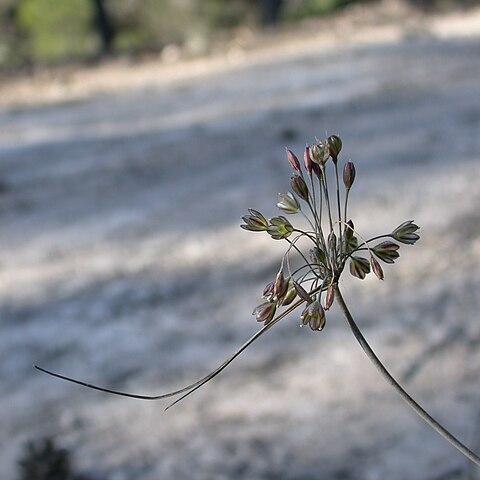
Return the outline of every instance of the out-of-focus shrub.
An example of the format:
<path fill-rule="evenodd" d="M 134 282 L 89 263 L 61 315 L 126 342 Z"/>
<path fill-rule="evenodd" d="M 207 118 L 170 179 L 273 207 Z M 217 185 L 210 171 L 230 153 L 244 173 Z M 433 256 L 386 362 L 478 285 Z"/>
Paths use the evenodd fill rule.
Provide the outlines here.
<path fill-rule="evenodd" d="M 92 11 L 91 2 L 83 0 L 24 0 L 20 3 L 17 20 L 19 27 L 24 33 L 29 52 L 34 59 L 45 61 L 76 57 L 84 57 L 93 53 L 97 47 L 97 42 L 95 37 L 91 35 Z"/>

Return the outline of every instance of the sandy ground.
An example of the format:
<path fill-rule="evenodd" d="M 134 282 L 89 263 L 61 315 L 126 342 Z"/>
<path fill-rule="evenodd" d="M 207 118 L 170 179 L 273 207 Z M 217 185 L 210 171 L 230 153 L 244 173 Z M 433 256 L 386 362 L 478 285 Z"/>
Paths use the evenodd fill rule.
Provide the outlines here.
<path fill-rule="evenodd" d="M 337 131 L 344 139 L 344 159 L 352 158 L 358 167 L 350 214 L 364 236 L 382 233 L 413 217 L 421 226 L 422 239 L 416 247 L 404 247 L 398 265 L 386 268 L 386 281 L 345 279 L 341 287 L 365 334 L 390 369 L 428 410 L 462 439 L 478 449 L 480 441 L 473 438 L 480 407 L 480 229 L 480 33 L 479 10 L 434 19 L 422 29 L 396 28 L 357 32 L 360 38 L 320 42 L 320 36 L 275 42 L 236 58 L 204 60 L 201 74 L 191 66 L 201 61 L 172 66 L 120 65 L 79 72 L 62 92 L 48 95 L 49 83 L 26 80 L 4 85 L 0 115 L 0 259 L 0 412 L 0 468 L 2 479 L 14 479 L 15 461 L 25 440 L 49 433 L 74 452 L 77 470 L 92 479 L 129 480 L 195 479 L 376 480 L 474 480 L 480 476 L 468 468 L 466 460 L 411 412 L 369 364 L 336 309 L 330 314 L 326 330 L 316 335 L 300 327 L 294 314 L 261 339 L 220 378 L 165 414 L 162 403 L 148 403 L 105 395 L 52 379 L 33 370 L 34 363 L 111 387 L 151 394 L 174 388 L 205 374 L 258 328 L 250 314 L 264 285 L 275 274 L 284 245 L 238 228 L 239 218 L 251 206 L 273 217 L 277 192 L 288 189 L 289 169 L 282 150 L 286 144 L 300 153 L 306 141 Z M 109 73 L 120 78 L 108 88 Z"/>

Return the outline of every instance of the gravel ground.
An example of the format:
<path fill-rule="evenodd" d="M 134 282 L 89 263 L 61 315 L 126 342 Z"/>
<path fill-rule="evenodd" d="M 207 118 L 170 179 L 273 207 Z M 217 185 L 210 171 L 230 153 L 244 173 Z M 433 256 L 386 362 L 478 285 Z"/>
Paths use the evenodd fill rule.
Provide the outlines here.
<path fill-rule="evenodd" d="M 200 75 L 182 75 L 115 88 L 55 98 L 8 102 L 0 109 L 0 326 L 0 376 L 1 394 L 0 467 L 4 479 L 14 479 L 15 460 L 24 441 L 48 433 L 74 452 L 76 468 L 90 479 L 129 480 L 312 479 L 399 480 L 477 479 L 462 456 L 413 414 L 370 366 L 336 309 L 330 313 L 326 329 L 317 335 L 299 327 L 294 314 L 263 337 L 223 375 L 175 408 L 164 413 L 165 404 L 129 400 L 88 390 L 47 377 L 32 369 L 34 363 L 110 387 L 150 394 L 172 389 L 205 374 L 258 328 L 250 314 L 264 285 L 274 277 L 284 245 L 238 229 L 239 218 L 251 206 L 273 217 L 277 192 L 287 190 L 290 171 L 283 152 L 285 144 L 300 153 L 304 144 L 328 133 L 339 133 L 344 141 L 344 159 L 353 159 L 358 170 L 350 214 L 364 236 L 387 232 L 411 217 L 421 226 L 422 241 L 415 247 L 404 247 L 396 267 L 386 267 L 386 281 L 345 279 L 341 287 L 362 329 L 384 362 L 424 407 L 467 443 L 478 448 L 480 441 L 473 438 L 480 407 L 480 228 L 480 38 L 456 34 L 376 36 L 373 42 L 352 41 L 324 49 L 315 38 L 281 56 L 277 44 L 270 55 L 250 56 Z M 455 19 L 469 23 L 474 13 Z"/>

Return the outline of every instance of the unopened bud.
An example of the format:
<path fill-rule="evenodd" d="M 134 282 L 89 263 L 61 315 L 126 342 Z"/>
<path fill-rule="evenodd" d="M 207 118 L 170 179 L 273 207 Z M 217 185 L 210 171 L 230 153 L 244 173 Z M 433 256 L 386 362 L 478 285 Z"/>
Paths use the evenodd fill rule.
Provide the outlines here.
<path fill-rule="evenodd" d="M 342 148 L 342 142 L 340 137 L 336 135 L 331 135 L 328 139 L 328 143 L 330 155 L 335 164 L 337 163 L 337 159 L 340 152 Z"/>
<path fill-rule="evenodd" d="M 274 294 L 274 282 L 270 282 L 264 287 L 262 296 L 267 299 L 271 300 Z"/>
<path fill-rule="evenodd" d="M 324 142 L 319 142 L 310 147 L 310 152 L 311 158 L 313 162 L 321 165 L 325 164 L 329 157 L 330 156 L 328 143 Z"/>
<path fill-rule="evenodd" d="M 286 152 L 288 161 L 291 166 L 296 172 L 300 173 L 301 169 L 300 164 L 298 159 L 295 155 L 290 149 L 286 148 Z"/>
<path fill-rule="evenodd" d="M 354 182 L 355 178 L 355 173 L 356 175 L 355 168 L 353 162 L 350 161 L 345 164 L 343 172 L 343 179 L 346 189 L 350 189 Z"/>
<path fill-rule="evenodd" d="M 297 294 L 292 277 L 290 277 L 288 284 L 288 288 L 286 293 L 281 304 L 282 306 L 286 306 L 292 303 L 295 298 L 296 298 Z"/>
<path fill-rule="evenodd" d="M 309 192 L 306 183 L 302 177 L 298 175 L 294 175 L 291 179 L 291 186 L 293 191 L 301 198 L 305 201 L 308 201 L 309 197 L 308 198 Z"/>
<path fill-rule="evenodd" d="M 252 314 L 255 315 L 257 322 L 265 322 L 265 324 L 269 323 L 273 318 L 275 314 L 276 310 L 276 303 L 272 302 L 265 302 L 255 308 Z"/>
<path fill-rule="evenodd" d="M 384 275 L 382 267 L 373 255 L 371 255 L 370 261 L 372 269 L 372 270 L 379 280 L 384 280 Z"/>
<path fill-rule="evenodd" d="M 324 328 L 326 321 L 325 312 L 319 301 L 315 300 L 308 308 L 309 320 L 309 325 L 312 331 L 320 331 Z"/>
<path fill-rule="evenodd" d="M 334 289 L 333 285 L 330 285 L 327 290 L 326 296 L 325 297 L 324 306 L 325 310 L 329 310 L 331 307 L 334 301 L 334 295 L 335 297 Z"/>
<path fill-rule="evenodd" d="M 274 293 L 277 299 L 280 300 L 283 298 L 287 291 L 288 287 L 288 283 L 285 279 L 283 275 L 283 271 L 281 270 L 280 270 L 277 275 L 275 280 L 274 287 Z"/>
<path fill-rule="evenodd" d="M 310 148 L 307 146 L 306 145 L 304 152 L 304 161 L 305 167 L 308 173 L 311 174 L 312 170 L 312 164 L 313 164 L 310 152 Z"/>

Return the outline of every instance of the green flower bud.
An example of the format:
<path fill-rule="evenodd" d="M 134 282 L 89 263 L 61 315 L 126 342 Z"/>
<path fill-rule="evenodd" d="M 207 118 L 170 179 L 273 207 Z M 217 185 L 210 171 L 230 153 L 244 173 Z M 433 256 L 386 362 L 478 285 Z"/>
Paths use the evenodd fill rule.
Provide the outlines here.
<path fill-rule="evenodd" d="M 273 319 L 276 311 L 276 302 L 266 302 L 256 307 L 252 313 L 256 318 L 257 322 L 263 322 L 267 324 Z"/>
<path fill-rule="evenodd" d="M 371 255 L 370 260 L 372 270 L 379 280 L 384 280 L 384 275 L 382 267 L 373 255 Z"/>
<path fill-rule="evenodd" d="M 250 215 L 242 216 L 242 220 L 246 223 L 239 226 L 245 230 L 252 231 L 263 231 L 267 230 L 268 223 L 264 216 L 259 212 L 253 209 L 249 209 Z"/>
<path fill-rule="evenodd" d="M 308 201 L 309 197 L 309 192 L 306 183 L 302 177 L 297 175 L 295 175 L 291 177 L 291 185 L 292 189 L 294 192 L 296 194 L 305 201 Z"/>
<path fill-rule="evenodd" d="M 412 245 L 420 239 L 419 235 L 415 233 L 419 228 L 416 224 L 413 223 L 413 220 L 410 220 L 403 223 L 395 229 L 392 233 L 393 238 L 398 241 L 405 244 Z"/>
<path fill-rule="evenodd" d="M 288 288 L 286 293 L 281 304 L 282 306 L 286 306 L 292 303 L 296 297 L 297 293 L 295 288 L 293 278 L 292 280 L 291 276 L 288 282 Z"/>
<path fill-rule="evenodd" d="M 335 164 L 337 163 L 337 159 L 340 152 L 342 148 L 342 141 L 340 137 L 336 135 L 332 135 L 327 139 L 328 143 L 330 155 Z"/>
<path fill-rule="evenodd" d="M 399 257 L 398 250 L 400 246 L 390 241 L 385 241 L 372 248 L 373 253 L 381 260 L 389 264 L 393 264 L 395 260 Z"/>
<path fill-rule="evenodd" d="M 289 192 L 286 194 L 278 193 L 278 201 L 276 205 L 280 210 L 288 214 L 293 214 L 297 213 L 300 208 L 299 204 L 295 197 Z"/>
<path fill-rule="evenodd" d="M 288 161 L 293 169 L 297 172 L 299 173 L 301 172 L 300 165 L 298 158 L 295 155 L 290 149 L 286 148 L 286 152 Z"/>
<path fill-rule="evenodd" d="M 323 166 L 330 156 L 328 143 L 324 142 L 319 142 L 310 147 L 310 155 L 313 162 Z"/>
<path fill-rule="evenodd" d="M 370 271 L 370 264 L 368 260 L 362 257 L 351 256 L 350 265 L 350 273 L 354 276 L 358 278 L 363 280 Z"/>
<path fill-rule="evenodd" d="M 350 189 L 355 179 L 355 175 L 356 173 L 355 168 L 353 162 L 350 161 L 345 164 L 343 172 L 343 179 L 346 189 Z"/>
<path fill-rule="evenodd" d="M 286 218 L 282 216 L 277 216 L 279 217 L 274 217 L 270 219 L 270 225 L 268 226 L 267 231 L 272 238 L 278 240 L 284 239 L 288 237 L 293 231 L 293 227 L 290 223 Z"/>

